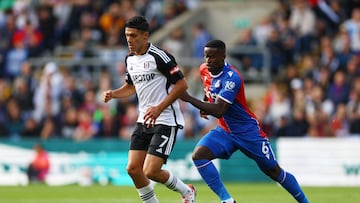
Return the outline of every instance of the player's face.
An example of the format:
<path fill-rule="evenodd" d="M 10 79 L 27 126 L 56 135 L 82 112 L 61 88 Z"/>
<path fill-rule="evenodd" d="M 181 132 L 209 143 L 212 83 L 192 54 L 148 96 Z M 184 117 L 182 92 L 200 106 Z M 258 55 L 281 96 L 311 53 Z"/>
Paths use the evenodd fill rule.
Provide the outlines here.
<path fill-rule="evenodd" d="M 139 55 L 144 54 L 147 49 L 148 41 L 148 32 L 147 32 L 133 28 L 126 28 L 125 30 L 125 34 L 128 46 L 130 52 L 136 55 Z"/>
<path fill-rule="evenodd" d="M 208 68 L 209 71 L 214 75 L 215 75 L 221 72 L 223 68 L 224 64 L 225 56 L 225 52 L 222 50 L 214 48 L 205 47 L 204 50 L 204 59 L 205 63 Z"/>

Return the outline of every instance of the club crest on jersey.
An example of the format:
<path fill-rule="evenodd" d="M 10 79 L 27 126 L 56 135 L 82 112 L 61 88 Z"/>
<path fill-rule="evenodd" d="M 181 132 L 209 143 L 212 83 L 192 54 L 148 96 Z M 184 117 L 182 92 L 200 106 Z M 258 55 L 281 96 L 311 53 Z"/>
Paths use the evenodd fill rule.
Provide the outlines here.
<path fill-rule="evenodd" d="M 180 71 L 179 67 L 177 66 L 176 66 L 171 69 L 169 70 L 171 71 L 169 71 L 171 75 L 172 75 Z"/>
<path fill-rule="evenodd" d="M 220 80 L 217 80 L 214 86 L 216 88 L 220 87 Z"/>
<path fill-rule="evenodd" d="M 150 65 L 150 62 L 145 62 L 144 65 L 144 69 L 149 69 Z"/>

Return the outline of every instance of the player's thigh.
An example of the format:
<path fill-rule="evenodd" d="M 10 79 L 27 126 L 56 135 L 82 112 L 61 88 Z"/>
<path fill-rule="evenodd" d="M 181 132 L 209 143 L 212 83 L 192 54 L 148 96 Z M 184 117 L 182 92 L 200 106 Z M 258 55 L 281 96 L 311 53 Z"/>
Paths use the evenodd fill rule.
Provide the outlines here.
<path fill-rule="evenodd" d="M 216 128 L 211 130 L 204 136 L 203 136 L 197 144 L 196 147 L 207 147 L 213 154 L 215 159 L 216 158 L 228 159 L 236 149 L 236 146 L 231 137 L 231 135 L 221 128 L 220 127 L 216 127 Z"/>
<path fill-rule="evenodd" d="M 148 153 L 161 158 L 163 159 L 165 164 L 172 151 L 176 142 L 177 127 L 172 126 L 160 125 L 155 125 L 152 130 L 153 130 L 153 135 L 149 145 L 148 152 Z"/>
<path fill-rule="evenodd" d="M 143 170 L 143 167 L 145 159 L 147 152 L 148 151 L 142 150 L 129 150 L 128 157 L 128 161 L 127 170 L 130 171 L 138 171 L 138 172 Z"/>
<path fill-rule="evenodd" d="M 238 136 L 234 135 L 234 140 L 235 138 L 239 149 L 247 156 L 255 161 L 261 170 L 266 171 L 275 167 L 277 163 L 275 156 L 270 143 L 268 139 L 260 137 L 262 136 L 260 135 L 255 133 L 251 136 Z"/>
<path fill-rule="evenodd" d="M 151 154 L 147 154 L 145 160 L 143 169 L 145 173 L 153 174 L 157 173 L 161 170 L 163 163 L 164 165 L 165 160 L 161 157 L 156 156 Z"/>

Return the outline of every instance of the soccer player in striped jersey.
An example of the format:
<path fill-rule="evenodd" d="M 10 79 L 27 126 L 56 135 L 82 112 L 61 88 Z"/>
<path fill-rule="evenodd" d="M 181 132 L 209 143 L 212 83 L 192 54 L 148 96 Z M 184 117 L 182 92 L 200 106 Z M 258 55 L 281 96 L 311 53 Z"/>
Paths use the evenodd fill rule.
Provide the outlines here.
<path fill-rule="evenodd" d="M 127 70 L 126 83 L 118 89 L 105 91 L 102 96 L 105 103 L 114 98 L 122 98 L 137 94 L 139 104 L 139 116 L 137 120 L 137 125 L 132 134 L 128 159 L 127 171 L 132 179 L 141 199 L 145 203 L 158 203 L 152 184 L 150 184 L 150 179 L 156 182 L 166 185 L 168 188 L 181 194 L 183 203 L 195 203 L 196 192 L 194 186 L 186 184 L 175 176 L 169 171 L 162 169 L 163 164 L 165 164 L 174 146 L 178 129 L 183 127 L 184 123 L 184 119 L 180 107 L 178 99 L 185 92 L 188 87 L 186 81 L 173 56 L 150 43 L 149 41 L 149 25 L 145 18 L 141 16 L 134 16 L 127 21 L 125 27 L 125 34 L 129 50 L 130 51 L 125 60 Z"/>
<path fill-rule="evenodd" d="M 261 171 L 285 188 L 299 203 L 307 203 L 309 202 L 294 176 L 281 168 L 276 160 L 268 139 L 266 135 L 261 128 L 256 118 L 247 105 L 244 89 L 244 82 L 238 71 L 232 66 L 225 62 L 226 54 L 226 50 L 225 43 L 220 40 L 212 40 L 207 43 L 204 49 L 204 57 L 205 63 L 200 66 L 200 71 L 204 86 L 205 94 L 207 101 L 202 101 L 186 93 L 180 97 L 181 99 L 191 104 L 207 114 L 218 118 L 218 126 L 213 129 L 203 136 L 196 146 L 193 153 L 193 161 L 202 177 L 207 184 L 216 194 L 223 203 L 234 203 L 235 201 L 226 189 L 220 178 L 219 173 L 212 162 L 212 160 L 217 158 L 224 159 L 229 159 L 233 153 L 239 150 L 256 162 Z"/>

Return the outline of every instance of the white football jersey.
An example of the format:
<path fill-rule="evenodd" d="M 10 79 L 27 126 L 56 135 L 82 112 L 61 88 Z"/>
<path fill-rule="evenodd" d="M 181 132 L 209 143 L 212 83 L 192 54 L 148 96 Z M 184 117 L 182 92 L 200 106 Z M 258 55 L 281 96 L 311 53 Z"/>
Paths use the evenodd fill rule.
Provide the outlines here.
<path fill-rule="evenodd" d="M 168 93 L 172 90 L 173 86 L 176 82 L 184 77 L 177 64 L 173 56 L 150 43 L 150 45 L 146 53 L 142 55 L 128 55 L 125 60 L 126 66 L 127 67 L 126 82 L 135 86 L 139 104 L 139 116 L 137 122 L 141 123 L 145 122 L 143 118 L 147 109 L 152 106 L 156 106 L 167 97 Z M 179 101 L 177 100 L 167 107 L 160 115 L 157 119 L 155 124 L 161 124 L 169 126 L 184 126 L 184 119 L 180 109 Z"/>

